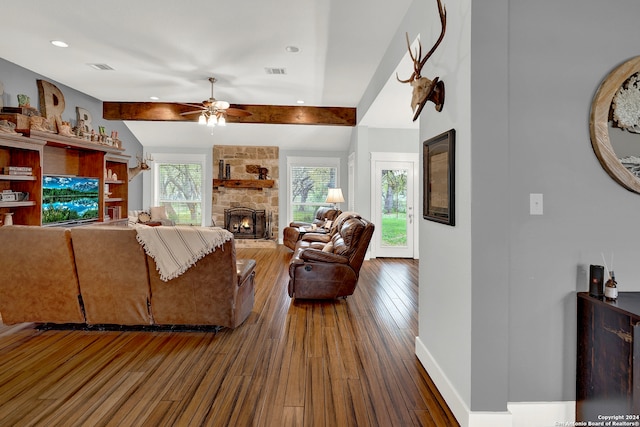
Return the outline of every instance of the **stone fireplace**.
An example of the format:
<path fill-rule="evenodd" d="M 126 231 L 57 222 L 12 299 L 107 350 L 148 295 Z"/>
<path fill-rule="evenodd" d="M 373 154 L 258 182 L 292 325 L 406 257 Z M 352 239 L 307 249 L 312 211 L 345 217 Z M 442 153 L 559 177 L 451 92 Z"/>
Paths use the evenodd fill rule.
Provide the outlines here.
<path fill-rule="evenodd" d="M 270 239 L 270 222 L 267 214 L 265 210 L 257 210 L 246 207 L 238 207 L 224 210 L 225 221 L 224 228 L 233 233 L 236 239 Z"/>
<path fill-rule="evenodd" d="M 212 216 L 215 225 L 229 229 L 237 239 L 246 243 L 254 240 L 277 240 L 279 233 L 278 227 L 279 207 L 279 147 L 267 146 L 237 146 L 215 145 L 213 149 L 213 166 L 214 176 Z M 253 225 L 253 211 L 256 211 L 256 218 L 257 224 Z M 233 231 L 234 223 L 238 229 Z M 225 164 L 221 169 L 220 161 Z M 227 166 L 229 171 L 227 177 Z"/>

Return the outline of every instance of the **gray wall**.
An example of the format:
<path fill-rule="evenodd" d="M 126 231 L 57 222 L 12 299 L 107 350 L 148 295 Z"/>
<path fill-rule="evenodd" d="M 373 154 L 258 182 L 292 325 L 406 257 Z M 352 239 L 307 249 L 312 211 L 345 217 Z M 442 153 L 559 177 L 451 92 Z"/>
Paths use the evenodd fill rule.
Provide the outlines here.
<path fill-rule="evenodd" d="M 638 54 L 640 4 L 631 1 L 608 3 L 574 0 L 557 3 L 541 2 L 493 0 L 474 6 L 471 21 L 471 143 L 472 193 L 471 214 L 472 266 L 471 273 L 472 309 L 470 409 L 474 411 L 501 411 L 507 402 L 531 402 L 570 401 L 575 399 L 576 314 L 574 292 L 587 290 L 586 272 L 590 263 L 601 263 L 601 251 L 609 255 L 614 252 L 621 290 L 640 290 L 640 277 L 637 265 L 638 249 L 629 234 L 636 226 L 640 197 L 619 187 L 600 167 L 589 141 L 589 111 L 592 97 L 605 75 L 622 61 Z M 529 216 L 529 193 L 544 193 L 544 216 Z"/>
<path fill-rule="evenodd" d="M 131 156 L 130 166 L 136 166 L 136 154 L 143 153 L 142 146 L 122 121 L 107 121 L 102 118 L 102 102 L 76 90 L 0 58 L 0 80 L 4 85 L 4 93 L 3 98 L 4 106 L 13 107 L 18 105 L 17 94 L 25 94 L 29 96 L 33 107 L 39 108 L 39 101 L 37 84 L 36 80 L 41 79 L 53 83 L 63 93 L 65 102 L 65 111 L 62 120 L 69 121 L 75 126 L 76 120 L 76 107 L 86 108 L 92 114 L 93 122 L 93 128 L 97 130 L 99 126 L 105 126 L 108 132 L 112 130 L 117 131 L 125 149 L 125 154 Z M 129 209 L 141 209 L 142 195 L 142 179 L 136 178 L 129 185 Z"/>
<path fill-rule="evenodd" d="M 609 257 L 615 252 L 615 268 L 621 291 L 640 290 L 639 252 L 634 238 L 640 201 L 640 196 L 629 192 L 614 182 L 604 171 L 595 157 L 589 138 L 589 112 L 592 99 L 603 78 L 618 64 L 638 54 L 640 3 L 633 1 L 602 2 L 573 0 L 555 3 L 518 0 L 509 2 L 509 27 L 508 96 L 509 203 L 503 207 L 510 212 L 509 243 L 509 401 L 575 400 L 575 290 L 588 290 L 584 268 L 602 262 L 601 251 Z M 528 215 L 528 194 L 532 192 L 544 193 L 545 214 L 540 217 Z"/>
<path fill-rule="evenodd" d="M 588 264 L 602 263 L 601 253 L 615 253 L 615 268 L 621 291 L 640 291 L 639 250 L 635 240 L 640 197 L 622 188 L 603 171 L 591 148 L 589 136 L 589 113 L 592 97 L 604 77 L 618 64 L 638 54 L 640 3 L 633 1 L 604 2 L 577 0 L 531 2 L 527 0 L 489 0 L 447 2 L 448 26 L 445 40 L 430 62 L 447 86 L 447 99 L 442 113 L 435 113 L 426 106 L 420 118 L 420 138 L 426 139 L 452 127 L 457 130 L 456 177 L 456 228 L 423 221 L 420 225 L 420 310 L 418 342 L 423 344 L 432 366 L 438 368 L 467 412 L 504 412 L 509 402 L 559 402 L 575 400 L 576 291 L 586 291 Z M 397 35 L 420 32 L 424 41 L 434 34 L 433 11 L 415 1 Z M 393 69 L 405 45 L 395 39 L 358 110 L 365 109 Z M 529 193 L 544 193 L 544 216 L 529 216 Z M 362 143 L 356 136 L 355 147 Z"/>
<path fill-rule="evenodd" d="M 368 152 L 416 153 L 420 151 L 420 145 L 419 130 L 415 129 L 386 129 L 369 127 L 367 130 L 369 134 Z"/>
<path fill-rule="evenodd" d="M 508 0 L 491 0 L 484 4 L 472 2 L 472 29 L 479 25 L 482 31 L 472 32 L 471 43 L 471 208 L 471 289 L 472 293 L 471 378 L 471 410 L 505 411 L 507 402 L 512 400 L 508 394 L 509 366 L 508 336 L 510 327 L 509 318 L 509 222 L 508 193 L 510 179 L 508 126 L 511 110 L 508 103 L 508 38 Z M 516 174 L 523 165 L 518 164 L 512 169 Z"/>

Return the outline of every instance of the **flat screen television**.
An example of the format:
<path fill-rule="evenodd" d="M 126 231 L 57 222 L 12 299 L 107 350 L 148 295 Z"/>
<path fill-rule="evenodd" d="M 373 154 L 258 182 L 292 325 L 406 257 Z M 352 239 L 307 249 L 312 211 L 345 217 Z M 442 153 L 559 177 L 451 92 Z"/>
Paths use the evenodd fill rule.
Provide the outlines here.
<path fill-rule="evenodd" d="M 42 225 L 61 225 L 96 221 L 99 217 L 99 178 L 59 175 L 44 175 L 43 180 Z"/>

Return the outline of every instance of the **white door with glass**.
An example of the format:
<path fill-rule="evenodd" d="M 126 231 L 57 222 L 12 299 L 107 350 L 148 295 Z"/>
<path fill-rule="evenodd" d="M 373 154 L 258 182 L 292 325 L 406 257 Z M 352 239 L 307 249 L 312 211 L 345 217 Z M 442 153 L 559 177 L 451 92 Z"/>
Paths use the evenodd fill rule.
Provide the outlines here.
<path fill-rule="evenodd" d="M 408 153 L 372 153 L 372 218 L 376 228 L 373 241 L 372 256 L 379 257 L 417 258 L 417 232 L 416 209 L 414 205 L 414 200 L 419 200 L 416 194 L 417 188 L 417 176 L 419 162 L 418 154 Z"/>

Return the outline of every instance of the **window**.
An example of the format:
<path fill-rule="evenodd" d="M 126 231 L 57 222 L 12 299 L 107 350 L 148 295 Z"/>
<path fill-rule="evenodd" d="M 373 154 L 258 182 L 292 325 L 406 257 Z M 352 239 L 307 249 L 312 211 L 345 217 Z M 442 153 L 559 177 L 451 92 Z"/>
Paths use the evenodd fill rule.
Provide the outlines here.
<path fill-rule="evenodd" d="M 176 156 L 172 161 L 160 159 L 154 162 L 154 205 L 159 206 L 165 206 L 168 218 L 174 220 L 176 224 L 191 225 L 203 225 L 203 206 L 204 162 L 198 155 L 193 158 Z"/>
<path fill-rule="evenodd" d="M 311 222 L 318 207 L 329 205 L 325 202 L 329 188 L 333 188 L 338 186 L 339 159 L 335 158 L 288 158 L 289 194 L 289 221 L 296 221 Z"/>

